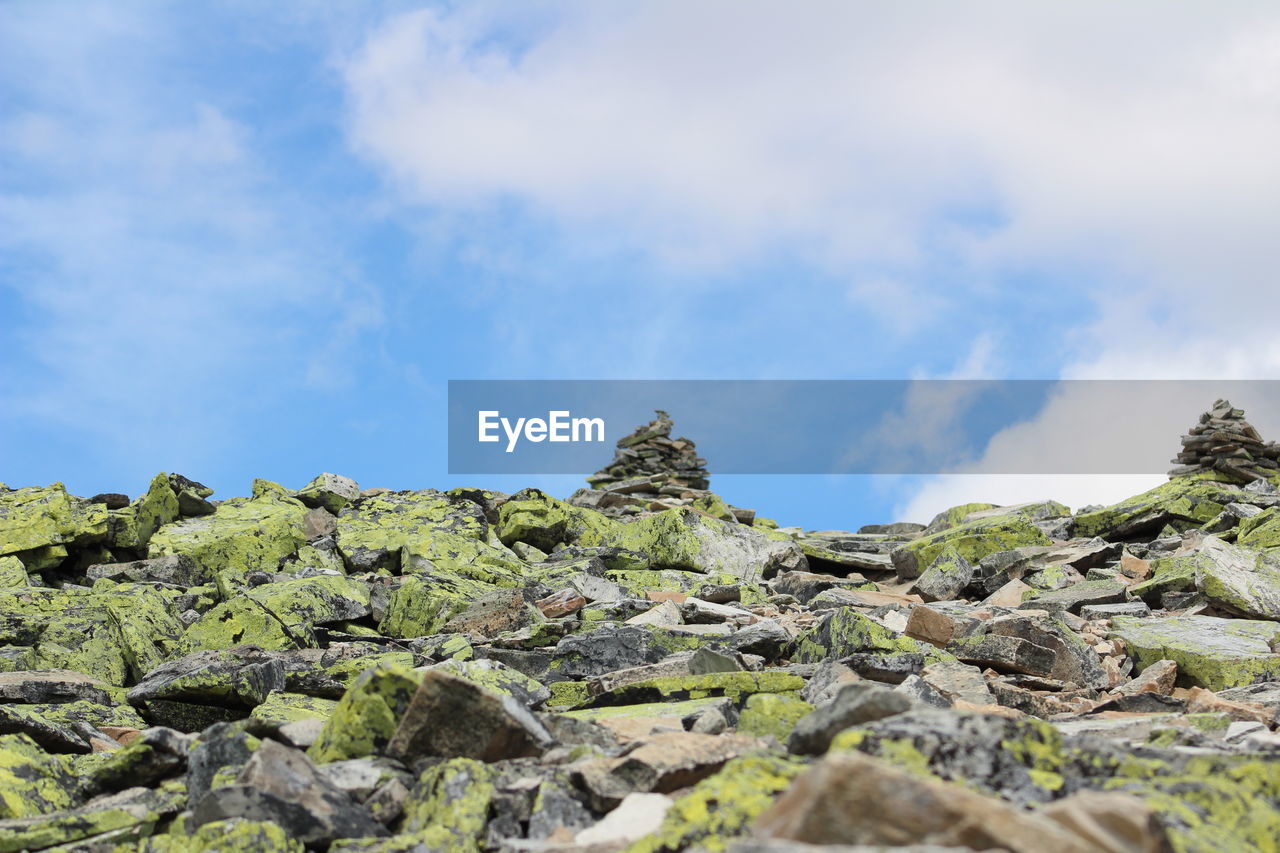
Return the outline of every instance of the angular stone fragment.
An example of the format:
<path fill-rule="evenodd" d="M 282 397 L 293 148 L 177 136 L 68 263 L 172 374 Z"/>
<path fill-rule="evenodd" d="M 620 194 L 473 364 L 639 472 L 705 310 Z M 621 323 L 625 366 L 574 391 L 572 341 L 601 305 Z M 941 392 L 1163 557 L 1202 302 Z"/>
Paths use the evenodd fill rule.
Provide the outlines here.
<path fill-rule="evenodd" d="M 64 670 L 46 670 L 42 671 L 20 671 L 0 673 L 0 702 L 37 704 L 86 700 L 106 705 L 112 703 L 107 684 L 97 679 L 77 672 Z"/>
<path fill-rule="evenodd" d="M 129 562 L 91 565 L 86 570 L 86 576 L 91 580 L 102 578 L 140 582 L 159 582 L 186 588 L 203 584 L 213 580 L 211 573 L 199 566 L 186 554 L 172 554 L 160 557 Z"/>
<path fill-rule="evenodd" d="M 865 682 L 844 685 L 834 697 L 797 722 L 787 741 L 788 752 L 802 755 L 818 755 L 826 751 L 835 735 L 847 728 L 891 716 L 909 710 L 914 704 L 907 695 L 883 686 Z"/>
<path fill-rule="evenodd" d="M 510 697 L 490 693 L 474 683 L 438 670 L 430 670 L 425 673 L 387 748 L 387 755 L 407 762 L 426 756 L 474 758 L 488 762 L 504 759 L 539 755 L 553 744 L 553 739 L 542 724 L 522 705 Z"/>
<path fill-rule="evenodd" d="M 962 662 L 991 667 L 1004 672 L 1017 672 L 1045 676 L 1052 675 L 1056 659 L 1052 650 L 1017 637 L 984 634 L 957 638 L 948 647 L 948 651 Z"/>
<path fill-rule="evenodd" d="M 950 702 L 962 701 L 977 705 L 984 705 L 992 703 L 994 699 L 979 668 L 959 661 L 931 664 L 922 671 L 920 678 Z"/>
<path fill-rule="evenodd" d="M 576 844 L 589 846 L 602 845 L 610 848 L 621 847 L 636 841 L 658 829 L 673 803 L 670 797 L 662 794 L 646 793 L 632 793 L 625 796 L 617 807 L 594 825 L 578 832 L 574 837 Z"/>
<path fill-rule="evenodd" d="M 963 590 L 973 578 L 974 566 L 952 547 L 948 547 L 939 554 L 916 581 L 913 589 L 927 601 L 951 600 L 958 598 Z"/>
<path fill-rule="evenodd" d="M 921 654 L 929 662 L 951 658 L 948 653 L 893 631 L 871 618 L 850 608 L 843 608 L 835 611 L 817 626 L 800 635 L 794 642 L 793 659 L 799 662 L 816 663 L 828 658 L 841 658 L 861 652 Z"/>
<path fill-rule="evenodd" d="M 622 757 L 601 759 L 579 765 L 574 769 L 575 782 L 590 793 L 594 801 L 611 808 L 629 793 L 638 792 L 668 793 L 693 785 L 718 771 L 726 762 L 742 754 L 759 749 L 763 744 L 754 738 L 729 735 L 714 735 L 689 732 L 663 732 L 648 737 Z"/>
<path fill-rule="evenodd" d="M 1174 688 L 1177 676 L 1177 664 L 1171 660 L 1158 660 L 1145 667 L 1138 676 L 1117 688 L 1114 692 L 1120 695 L 1134 695 L 1145 692 L 1152 692 L 1168 696 Z"/>
<path fill-rule="evenodd" d="M 0 738 L 0 819 L 32 817 L 71 807 L 79 801 L 78 781 L 66 756 L 52 755 L 41 749 L 31 737 L 25 734 L 2 734 Z"/>
<path fill-rule="evenodd" d="M 1000 801 L 949 783 L 912 774 L 870 757 L 854 753 L 829 754 L 799 778 L 756 823 L 757 834 L 815 844 L 863 844 L 900 845 L 924 843 L 978 850 L 1002 849 L 1017 853 L 1040 853 L 1048 849 L 1061 853 L 1091 853 L 1097 849 L 1081 837 L 1047 819 L 1020 812 Z"/>
<path fill-rule="evenodd" d="M 30 487 L 0 492 L 0 556 L 25 552 L 44 547 L 71 544 L 86 544 L 103 539 L 107 532 L 108 511 L 105 506 L 68 495 L 62 483 L 55 483 L 47 487 Z"/>
<path fill-rule="evenodd" d="M 309 755 L 317 764 L 381 754 L 395 733 L 401 719 L 417 691 L 422 675 L 406 667 L 393 664 L 382 664 L 362 672 L 339 701 L 320 736 L 307 751 Z"/>
<path fill-rule="evenodd" d="M 162 665 L 148 673 L 145 679 L 129 691 L 128 700 L 134 703 L 155 699 L 163 699 L 206 704 L 224 704 L 234 707 L 251 708 L 263 702 L 271 691 L 283 690 L 285 683 L 283 665 L 268 653 L 252 648 L 196 652 Z"/>
<path fill-rule="evenodd" d="M 1019 606 L 1023 609 L 1045 610 L 1051 612 L 1063 611 L 1078 614 L 1085 605 L 1099 605 L 1118 604 L 1127 600 L 1128 586 L 1122 582 L 1110 580 L 1081 581 L 1063 588 L 1040 593 L 1033 597 L 1025 600 Z"/>
<path fill-rule="evenodd" d="M 310 844 L 325 844 L 335 839 L 384 835 L 387 831 L 342 791 L 328 781 L 302 752 L 268 740 L 263 742 L 238 775 L 234 784 L 213 789 L 195 805 L 191 820 L 191 826 L 237 817 L 276 823 L 292 837 Z"/>
<path fill-rule="evenodd" d="M 360 497 L 360 490 L 358 484 L 350 478 L 330 473 L 321 473 L 295 494 L 300 501 L 310 507 L 321 507 L 335 514 Z"/>

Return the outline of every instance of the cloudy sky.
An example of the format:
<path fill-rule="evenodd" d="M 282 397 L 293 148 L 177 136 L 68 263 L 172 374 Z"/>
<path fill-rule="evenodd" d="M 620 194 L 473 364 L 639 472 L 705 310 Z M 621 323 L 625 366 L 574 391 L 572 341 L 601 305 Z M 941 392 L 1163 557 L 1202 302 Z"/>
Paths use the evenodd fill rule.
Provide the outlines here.
<path fill-rule="evenodd" d="M 1280 9 L 1268 2 L 692 3 L 77 3 L 15 0 L 0 19 L 0 281 L 0 479 L 14 486 L 63 479 L 75 492 L 140 491 L 155 470 L 177 470 L 236 495 L 257 475 L 298 486 L 322 469 L 397 488 L 462 485 L 445 468 L 445 381 L 451 378 L 1280 378 Z M 956 501 L 1058 497 L 1070 504 L 1115 499 L 1159 479 L 779 477 L 717 479 L 726 497 L 786 522 L 833 528 L 927 514 Z M 991 446 L 990 457 L 1042 449 L 1077 407 L 1065 392 Z M 1163 401 L 1125 398 L 1089 420 L 1102 438 Z M 1280 401 L 1246 401 L 1256 425 L 1280 438 Z M 1170 411 L 1169 456 L 1197 411 Z M 579 481 L 561 476 L 536 483 L 564 495 Z M 511 489 L 527 482 L 492 477 L 481 484 Z"/>

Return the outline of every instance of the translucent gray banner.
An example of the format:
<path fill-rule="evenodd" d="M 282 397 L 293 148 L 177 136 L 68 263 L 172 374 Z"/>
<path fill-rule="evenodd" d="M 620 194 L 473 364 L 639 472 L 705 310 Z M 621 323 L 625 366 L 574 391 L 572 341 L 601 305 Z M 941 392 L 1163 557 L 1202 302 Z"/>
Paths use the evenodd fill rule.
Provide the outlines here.
<path fill-rule="evenodd" d="M 615 443 L 664 410 L 676 421 L 672 436 L 690 438 L 714 474 L 1155 474 L 1183 465 L 1240 463 L 1265 473 L 1276 471 L 1277 447 L 1264 441 L 1268 434 L 1280 437 L 1280 381 L 1264 380 L 455 380 L 449 382 L 449 470 L 451 474 L 586 474 L 602 468 L 612 459 Z M 1253 430 L 1238 429 L 1239 415 L 1201 425 L 1201 417 L 1224 398 L 1244 414 Z M 1193 426 L 1200 430 L 1185 448 L 1181 440 Z"/>

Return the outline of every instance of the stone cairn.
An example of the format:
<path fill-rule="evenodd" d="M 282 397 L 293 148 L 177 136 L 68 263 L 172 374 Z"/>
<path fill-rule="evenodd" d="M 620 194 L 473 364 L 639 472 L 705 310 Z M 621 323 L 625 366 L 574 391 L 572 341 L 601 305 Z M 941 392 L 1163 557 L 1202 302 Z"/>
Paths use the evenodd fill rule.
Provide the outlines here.
<path fill-rule="evenodd" d="M 1256 429 L 1244 419 L 1244 410 L 1232 407 L 1229 401 L 1218 399 L 1210 411 L 1201 415 L 1198 424 L 1192 427 L 1181 439 L 1183 449 L 1172 461 L 1179 465 L 1168 473 L 1170 478 L 1211 472 L 1223 473 L 1233 480 L 1243 483 L 1269 479 L 1280 472 L 1280 445 L 1274 442 L 1264 442 Z"/>
<path fill-rule="evenodd" d="M 755 511 L 726 506 L 709 488 L 709 473 L 706 468 L 706 460 L 697 455 L 695 443 L 687 438 L 671 438 L 673 421 L 667 412 L 655 409 L 657 417 L 617 442 L 614 458 L 610 464 L 586 479 L 592 488 L 579 490 L 569 499 L 572 504 L 592 508 L 614 517 L 635 515 L 683 506 L 705 509 L 718 506 L 722 515 L 727 511 L 739 522 L 751 523 Z"/>

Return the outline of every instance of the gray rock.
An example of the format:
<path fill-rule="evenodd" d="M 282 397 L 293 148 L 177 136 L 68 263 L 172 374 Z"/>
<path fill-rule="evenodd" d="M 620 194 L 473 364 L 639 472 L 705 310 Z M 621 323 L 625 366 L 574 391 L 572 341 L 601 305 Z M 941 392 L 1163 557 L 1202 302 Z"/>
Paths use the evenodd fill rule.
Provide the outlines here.
<path fill-rule="evenodd" d="M 1078 614 L 1085 605 L 1095 605 L 1117 604 L 1125 602 L 1128 596 L 1128 586 L 1122 582 L 1115 580 L 1081 581 L 1064 588 L 1041 593 L 1021 604 L 1019 609 L 1042 610 L 1052 612 L 1063 611 Z"/>
<path fill-rule="evenodd" d="M 963 662 L 992 668 L 1005 672 L 1017 672 L 1047 676 L 1052 674 L 1057 658 L 1052 650 L 1017 637 L 983 634 L 959 638 L 948 645 L 948 650 Z"/>
<path fill-rule="evenodd" d="M 283 664 L 271 653 L 247 646 L 221 651 L 199 651 L 162 665 L 153 670 L 126 695 L 132 704 L 156 699 L 210 704 L 241 708 L 252 708 L 264 701 L 268 693 L 285 689 L 285 677 Z"/>
<path fill-rule="evenodd" d="M 1204 539 L 1200 549 L 1194 557 L 1196 587 L 1216 608 L 1245 617 L 1280 620 L 1280 558 L 1227 543 L 1210 535 Z"/>
<path fill-rule="evenodd" d="M 1117 616 L 1143 617 L 1149 616 L 1151 612 L 1149 606 L 1141 600 L 1136 600 L 1122 603 L 1110 604 L 1090 604 L 1081 608 L 1080 615 L 1087 620 L 1111 619 Z"/>
<path fill-rule="evenodd" d="M 306 754 L 266 739 L 244 766 L 233 785 L 217 788 L 204 795 L 195 806 L 189 825 L 195 827 L 214 821 L 236 818 L 273 822 L 286 830 L 289 836 L 313 845 L 324 845 L 336 839 L 386 835 L 387 829 L 317 770 Z"/>
<path fill-rule="evenodd" d="M 940 554 L 916 580 L 914 590 L 927 601 L 934 601 L 956 599 L 973 578 L 975 567 L 953 549 L 947 549 Z"/>
<path fill-rule="evenodd" d="M 11 703 L 38 704 L 70 702 L 86 700 L 102 705 L 114 704 L 107 690 L 107 684 L 90 676 L 68 670 L 27 670 L 12 672 L 0 672 L 0 701 Z"/>
<path fill-rule="evenodd" d="M 388 756 L 408 762 L 424 757 L 467 757 L 489 762 L 505 759 L 540 755 L 554 744 L 554 740 L 543 724 L 528 710 L 512 697 L 490 693 L 471 681 L 436 670 L 428 670 L 387 746 Z"/>
<path fill-rule="evenodd" d="M 331 512 L 336 513 L 360 497 L 360 488 L 354 480 L 343 476 L 329 473 L 322 473 L 293 495 L 309 507 L 322 507 Z"/>
<path fill-rule="evenodd" d="M 122 563 L 92 564 L 86 570 L 86 577 L 92 580 L 105 578 L 122 581 L 166 583 L 185 588 L 196 586 L 209 582 L 212 578 L 210 573 L 185 554 L 171 554 L 153 558 Z"/>
<path fill-rule="evenodd" d="M 847 728 L 905 712 L 914 706 L 910 697 L 887 687 L 863 682 L 846 685 L 839 690 L 833 698 L 798 721 L 787 742 L 787 749 L 794 754 L 816 755 L 826 752 L 835 735 Z"/>

